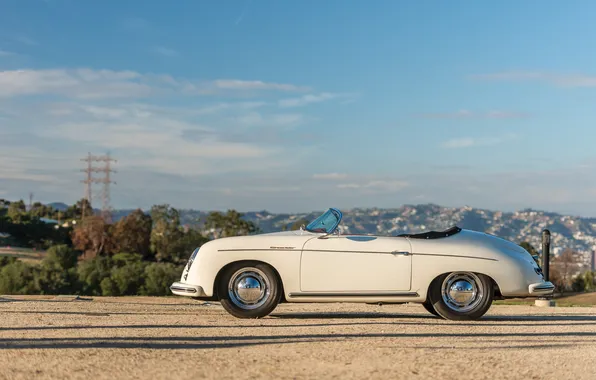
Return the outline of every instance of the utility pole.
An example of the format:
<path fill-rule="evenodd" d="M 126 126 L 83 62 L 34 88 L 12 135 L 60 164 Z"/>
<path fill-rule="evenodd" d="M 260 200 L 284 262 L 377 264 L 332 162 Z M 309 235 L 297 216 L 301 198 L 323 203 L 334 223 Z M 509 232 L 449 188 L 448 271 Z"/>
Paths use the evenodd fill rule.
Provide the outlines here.
<path fill-rule="evenodd" d="M 29 211 L 33 210 L 32 209 L 32 205 L 34 194 L 35 193 L 31 192 L 29 194 Z"/>
<path fill-rule="evenodd" d="M 103 184 L 101 195 L 102 199 L 102 216 L 107 223 L 112 223 L 110 202 L 111 198 L 110 193 L 110 184 L 115 184 L 117 183 L 111 180 L 111 173 L 116 171 L 111 167 L 111 163 L 117 161 L 108 154 L 101 156 L 94 156 L 89 153 L 87 157 L 81 160 L 87 162 L 87 168 L 80 170 L 86 173 L 86 179 L 80 182 L 85 183 L 86 198 L 92 213 L 92 184 Z M 99 167 L 95 167 L 91 164 L 94 162 L 103 162 L 105 165 Z M 92 173 L 103 173 L 103 176 L 99 178 L 93 177 Z M 86 216 L 86 206 L 84 205 L 82 210 L 83 218 Z"/>
<path fill-rule="evenodd" d="M 92 203 L 92 184 L 96 180 L 92 177 L 92 173 L 99 169 L 93 167 L 92 163 L 94 159 L 90 152 L 86 158 L 81 159 L 81 161 L 85 161 L 87 164 L 87 168 L 80 170 L 86 173 L 86 179 L 80 182 L 85 183 L 85 195 L 84 199 L 87 199 L 87 204 L 83 204 L 82 211 L 82 218 L 84 219 L 87 213 L 86 206 L 88 204 L 91 209 L 91 215 L 93 210 Z"/>

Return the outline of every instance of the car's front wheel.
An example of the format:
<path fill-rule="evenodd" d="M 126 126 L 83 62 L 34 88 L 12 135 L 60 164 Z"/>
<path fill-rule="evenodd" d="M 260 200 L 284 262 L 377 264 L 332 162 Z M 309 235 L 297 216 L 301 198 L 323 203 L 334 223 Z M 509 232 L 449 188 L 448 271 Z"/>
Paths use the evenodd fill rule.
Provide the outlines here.
<path fill-rule="evenodd" d="M 484 275 L 471 272 L 452 272 L 440 276 L 434 280 L 429 289 L 429 296 L 431 305 L 438 314 L 445 319 L 454 320 L 476 320 L 482 317 L 488 310 L 492 303 L 494 291 L 493 283 L 490 278 Z"/>
<path fill-rule="evenodd" d="M 280 301 L 281 293 L 278 276 L 270 266 L 260 263 L 239 263 L 228 267 L 222 275 L 219 284 L 219 295 L 220 301 L 225 310 L 237 318 L 261 318 L 271 313 L 276 307 Z"/>

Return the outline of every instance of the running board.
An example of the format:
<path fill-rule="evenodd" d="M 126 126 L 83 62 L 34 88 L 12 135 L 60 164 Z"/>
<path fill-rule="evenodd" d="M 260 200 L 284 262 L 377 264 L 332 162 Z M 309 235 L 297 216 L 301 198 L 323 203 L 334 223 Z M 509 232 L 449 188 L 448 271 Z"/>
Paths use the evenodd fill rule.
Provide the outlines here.
<path fill-rule="evenodd" d="M 339 298 L 344 297 L 372 297 L 376 298 L 383 297 L 419 297 L 419 294 L 416 292 L 409 292 L 391 293 L 387 292 L 383 293 L 359 292 L 318 292 L 300 292 L 296 293 L 290 293 L 289 297 L 293 298 L 308 297 L 335 297 Z"/>

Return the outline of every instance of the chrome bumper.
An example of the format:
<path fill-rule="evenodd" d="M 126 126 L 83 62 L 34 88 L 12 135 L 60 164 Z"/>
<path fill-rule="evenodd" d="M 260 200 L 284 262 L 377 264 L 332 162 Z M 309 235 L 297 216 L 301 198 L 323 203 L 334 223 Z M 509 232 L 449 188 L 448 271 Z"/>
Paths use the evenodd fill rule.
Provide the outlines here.
<path fill-rule="evenodd" d="M 171 292 L 176 295 L 182 296 L 197 297 L 207 297 L 202 287 L 194 285 L 178 282 L 174 282 L 170 287 Z"/>
<path fill-rule="evenodd" d="M 550 282 L 543 282 L 539 283 L 536 283 L 529 285 L 529 293 L 532 295 L 548 295 L 553 293 L 555 288 L 554 284 Z"/>

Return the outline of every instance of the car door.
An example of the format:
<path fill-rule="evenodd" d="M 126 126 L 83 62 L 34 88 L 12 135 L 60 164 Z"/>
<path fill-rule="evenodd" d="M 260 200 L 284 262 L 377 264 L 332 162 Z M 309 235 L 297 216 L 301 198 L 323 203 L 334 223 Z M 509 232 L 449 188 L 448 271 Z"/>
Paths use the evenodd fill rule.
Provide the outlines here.
<path fill-rule="evenodd" d="M 313 238 L 305 243 L 301 256 L 301 269 L 300 276 L 301 292 L 397 292 L 410 290 L 411 280 L 411 247 L 408 239 L 396 237 L 352 236 L 331 235 L 323 238 Z"/>

